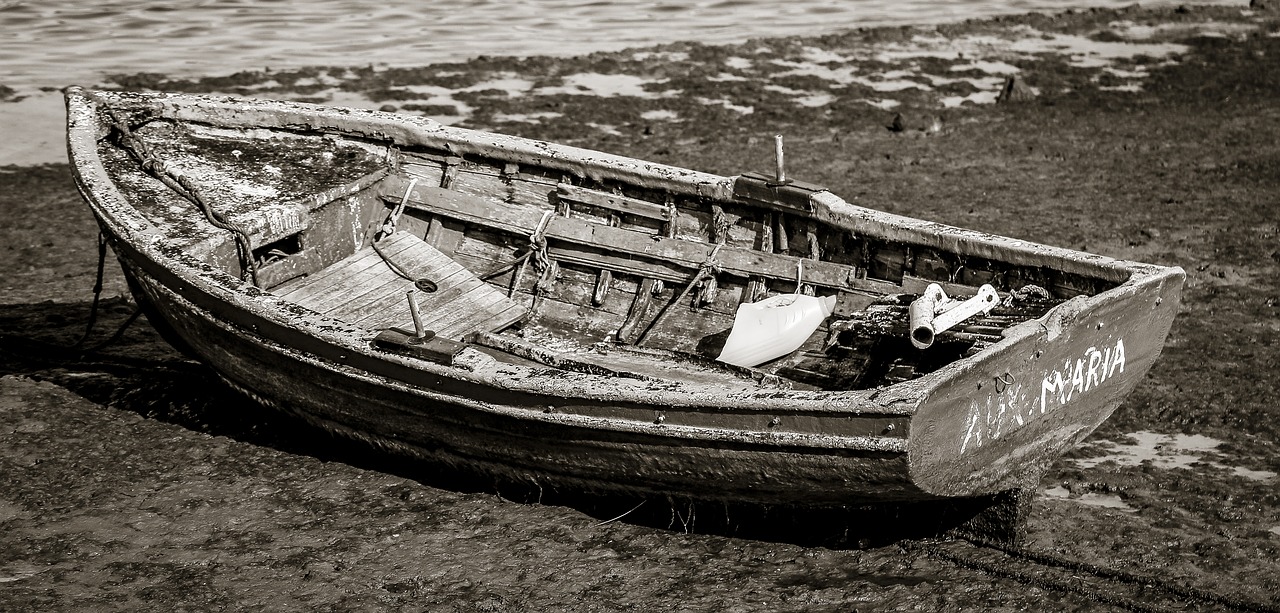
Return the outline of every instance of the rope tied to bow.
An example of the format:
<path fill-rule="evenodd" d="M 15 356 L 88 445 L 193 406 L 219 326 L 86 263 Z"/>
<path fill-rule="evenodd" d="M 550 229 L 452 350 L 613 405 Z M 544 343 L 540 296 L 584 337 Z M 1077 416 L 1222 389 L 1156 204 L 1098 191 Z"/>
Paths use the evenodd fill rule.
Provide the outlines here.
<path fill-rule="evenodd" d="M 201 195 L 195 184 L 178 169 L 174 167 L 151 148 L 148 143 L 137 136 L 117 111 L 96 95 L 89 94 L 107 114 L 118 137 L 119 144 L 137 160 L 144 171 L 164 184 L 180 196 L 196 205 L 210 224 L 232 234 L 235 240 L 242 269 L 241 280 L 249 280 L 258 287 L 257 265 L 254 259 L 250 238 L 245 230 L 238 225 L 228 220 L 211 206 Z"/>

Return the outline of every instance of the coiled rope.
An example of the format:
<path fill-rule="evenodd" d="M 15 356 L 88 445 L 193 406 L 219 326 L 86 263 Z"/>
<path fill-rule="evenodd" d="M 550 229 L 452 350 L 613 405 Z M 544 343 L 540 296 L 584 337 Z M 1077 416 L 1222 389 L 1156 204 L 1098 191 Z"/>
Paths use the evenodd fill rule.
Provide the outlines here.
<path fill-rule="evenodd" d="M 212 207 L 200 194 L 193 182 L 178 170 L 172 167 L 144 141 L 136 135 L 117 111 L 94 94 L 88 94 L 105 110 L 119 138 L 119 144 L 134 157 L 148 174 L 159 180 L 179 195 L 196 205 L 209 223 L 232 234 L 235 239 L 242 269 L 242 279 L 251 281 L 255 286 L 259 286 L 257 275 L 257 265 L 254 259 L 249 235 L 239 226 L 229 221 Z"/>

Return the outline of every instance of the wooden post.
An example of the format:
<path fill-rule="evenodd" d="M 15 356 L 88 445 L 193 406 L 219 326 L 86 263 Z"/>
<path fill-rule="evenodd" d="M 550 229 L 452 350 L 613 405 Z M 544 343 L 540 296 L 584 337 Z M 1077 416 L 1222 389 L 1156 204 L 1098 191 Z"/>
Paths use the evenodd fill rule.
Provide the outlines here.
<path fill-rule="evenodd" d="M 592 297 L 592 305 L 599 307 L 604 303 L 611 288 L 612 280 L 612 274 L 610 270 L 606 269 L 602 269 L 598 272 L 596 285 Z"/>
<path fill-rule="evenodd" d="M 631 343 L 635 340 L 637 331 L 646 318 L 653 295 L 655 280 L 651 278 L 645 278 L 639 283 L 636 294 L 624 323 L 619 329 L 616 338 L 618 342 Z"/>
<path fill-rule="evenodd" d="M 782 135 L 775 135 L 775 179 L 777 184 L 785 184 L 787 180 L 785 171 L 784 158 L 783 139 Z"/>
<path fill-rule="evenodd" d="M 406 294 L 415 330 L 415 335 L 416 339 L 420 340 L 424 339 L 426 335 L 426 331 L 423 324 L 419 305 L 416 298 L 415 290 L 409 290 Z"/>

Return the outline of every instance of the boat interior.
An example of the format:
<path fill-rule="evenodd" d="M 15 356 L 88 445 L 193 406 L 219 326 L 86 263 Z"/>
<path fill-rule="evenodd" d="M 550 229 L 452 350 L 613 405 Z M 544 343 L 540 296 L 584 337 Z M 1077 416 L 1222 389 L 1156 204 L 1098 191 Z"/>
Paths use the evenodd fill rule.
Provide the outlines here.
<path fill-rule="evenodd" d="M 990 347 L 1011 326 L 1038 317 L 1068 298 L 1105 291 L 1123 281 L 1045 266 L 953 252 L 838 226 L 811 206 L 819 187 L 750 173 L 732 179 L 732 196 L 719 197 L 600 177 L 585 162 L 581 171 L 547 168 L 473 154 L 459 155 L 448 146 L 387 146 L 371 139 L 267 129 L 232 129 L 152 118 L 132 128 L 201 201 L 249 239 L 247 254 L 232 233 L 207 223 L 196 202 L 142 171 L 138 160 L 109 137 L 99 146 L 105 166 L 115 182 L 147 195 L 136 204 L 174 246 L 287 301 L 369 331 L 369 339 L 382 351 L 405 353 L 446 363 L 466 345 L 502 360 L 613 376 L 741 386 L 840 390 L 874 388 L 917 377 Z M 741 367 L 718 361 L 741 305 L 790 294 L 827 298 L 832 310 L 797 348 L 759 364 Z M 958 301 L 977 295 L 984 284 L 995 288 L 1000 303 L 937 333 L 926 349 L 911 344 L 909 307 L 934 283 Z"/>

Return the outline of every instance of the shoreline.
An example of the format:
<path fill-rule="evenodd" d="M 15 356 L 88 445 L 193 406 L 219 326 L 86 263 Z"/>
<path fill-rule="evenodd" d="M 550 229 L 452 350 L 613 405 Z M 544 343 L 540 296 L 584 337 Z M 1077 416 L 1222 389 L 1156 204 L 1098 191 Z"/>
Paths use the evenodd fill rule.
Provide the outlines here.
<path fill-rule="evenodd" d="M 175 10 L 114 4 L 86 9 L 66 0 L 51 0 L 41 6 L 19 4 L 0 11 L 0 29 L 12 28 L 12 36 L 0 44 L 0 101 L 6 97 L 5 85 L 26 94 L 45 86 L 61 88 L 73 82 L 84 86 L 131 69 L 190 79 L 220 74 L 229 67 L 290 71 L 315 66 L 365 65 L 382 69 L 469 62 L 481 56 L 546 56 L 569 58 L 600 52 L 620 53 L 665 43 L 694 40 L 714 45 L 743 43 L 750 39 L 826 35 L 856 28 L 894 28 L 902 26 L 931 26 L 1034 12 L 1120 8 L 1130 0 L 1073 0 L 1070 7 L 1051 0 L 1022 0 L 1015 6 L 986 2 L 939 3 L 934 0 L 863 0 L 853 3 L 832 3 L 826 0 L 800 0 L 783 6 L 752 0 L 664 4 L 638 0 L 615 3 L 588 3 L 560 0 L 498 4 L 482 0 L 465 0 L 451 5 L 418 7 L 396 1 L 368 7 L 353 6 L 346 0 L 320 0 L 302 5 L 270 4 L 250 9 L 197 4 Z M 1244 8 L 1249 0 L 1196 0 L 1199 5 Z M 1180 0 L 1147 0 L 1147 7 L 1173 9 Z M 277 34 L 287 30 L 287 41 Z"/>
<path fill-rule="evenodd" d="M 1171 583 L 1266 610 L 1280 608 L 1280 325 L 1280 107 L 1280 11 L 1188 7 L 1027 15 L 925 28 L 889 28 L 711 46 L 686 43 L 569 58 L 489 58 L 417 69 L 253 72 L 194 80 L 139 76 L 120 86 L 348 100 L 458 120 L 462 126 L 506 132 L 724 174 L 768 167 L 773 133 L 787 135 L 789 170 L 858 204 L 948 224 L 1187 270 L 1183 307 L 1156 368 L 1114 415 L 1043 478 L 1028 526 L 1028 551 Z M 668 528 L 610 520 L 633 506 L 597 511 L 503 499 L 482 484 L 453 484 L 307 431 L 244 401 L 164 344 L 142 320 L 91 360 L 64 360 L 58 352 L 83 332 L 96 260 L 95 228 L 64 163 L 0 164 L 1 206 L 0 249 L 0 419 L 0 476 L 13 486 L 0 494 L 0 609 L 346 608 L 480 610 L 983 610 L 1097 610 L 1110 601 L 1085 572 L 1076 591 L 1016 579 L 1022 568 L 970 543 L 944 544 L 972 564 L 954 564 L 913 545 L 816 547 L 778 540 L 700 533 L 674 518 Z M 99 339 L 126 318 L 129 304 L 115 298 L 102 307 Z M 1011 75 L 1022 92 L 1004 102 L 988 102 Z M 109 260 L 106 297 L 126 293 Z"/>
<path fill-rule="evenodd" d="M 680 42 L 579 56 L 498 56 L 404 68 L 314 67 L 286 70 L 256 70 L 194 78 L 170 78 L 154 73 L 121 74 L 101 85 L 130 89 L 149 89 L 278 98 L 360 108 L 386 108 L 430 117 L 447 124 L 493 130 L 562 118 L 556 99 L 565 96 L 638 98 L 637 105 L 678 96 L 721 107 L 745 117 L 755 113 L 752 101 L 716 95 L 740 80 L 760 81 L 779 105 L 787 97 L 804 108 L 830 108 L 839 99 L 855 95 L 866 111 L 898 111 L 902 105 L 933 108 L 936 112 L 995 103 L 1007 78 L 1020 79 L 1028 96 L 1040 95 L 1033 73 L 1041 67 L 1077 69 L 1073 81 L 1044 83 L 1045 94 L 1056 95 L 1091 86 L 1139 95 L 1150 68 L 1174 61 L 1189 48 L 1178 41 L 1198 36 L 1245 37 L 1266 22 L 1266 13 L 1239 7 L 1202 6 L 1159 9 L 1135 8 L 1070 10 L 1051 14 L 1031 13 L 940 24 L 852 29 L 822 36 L 793 36 L 720 44 Z M 10 92 L 10 101 L 0 103 L 0 133 L 13 135 L 0 144 L 0 166 L 66 162 L 60 143 L 63 115 L 60 92 Z M 678 112 L 654 107 L 630 119 L 641 121 L 679 121 Z M 682 80 L 680 90 L 664 86 L 676 75 L 697 75 L 708 81 L 700 84 Z M 615 124 L 587 123 L 594 130 L 617 133 Z M 1170 15 L 1179 15 L 1156 26 L 1140 23 Z M 569 73 L 563 67 L 586 64 L 589 69 Z M 787 84 L 807 80 L 804 88 Z M 1092 18 L 1112 14 L 1112 21 Z"/>

